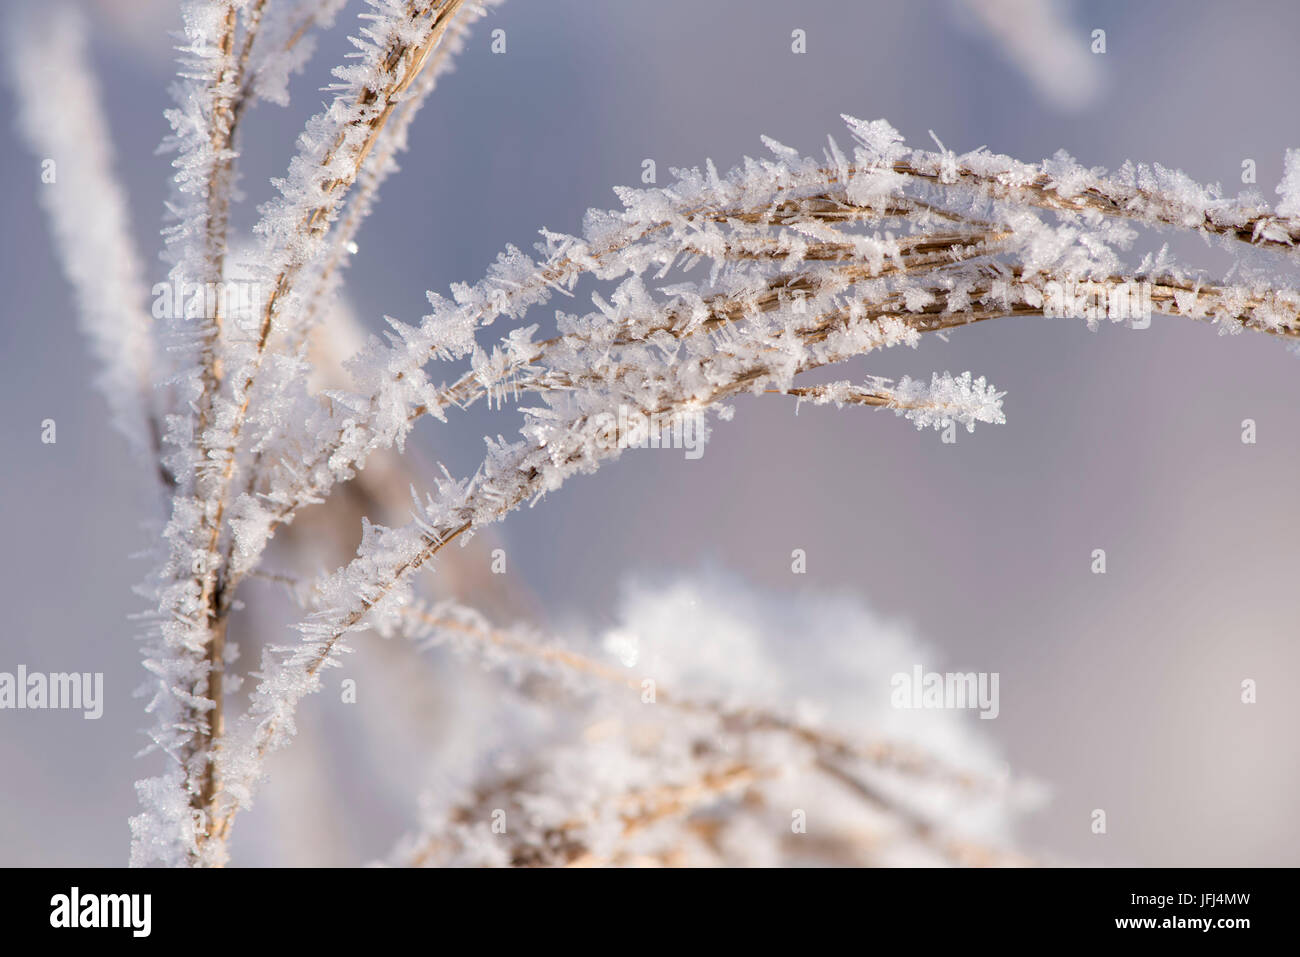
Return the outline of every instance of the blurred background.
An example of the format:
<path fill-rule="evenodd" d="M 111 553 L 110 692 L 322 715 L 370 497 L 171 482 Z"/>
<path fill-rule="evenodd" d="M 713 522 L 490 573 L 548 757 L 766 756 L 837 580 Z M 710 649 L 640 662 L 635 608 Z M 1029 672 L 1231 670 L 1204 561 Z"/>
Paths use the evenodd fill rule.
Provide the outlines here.
<path fill-rule="evenodd" d="M 1001 320 L 860 361 L 834 378 L 973 370 L 1006 391 L 1006 426 L 986 426 L 948 446 L 888 414 L 743 399 L 696 462 L 677 454 L 632 454 L 507 519 L 497 535 L 540 620 L 611 626 L 626 583 L 718 566 L 764 592 L 849 594 L 911 630 L 932 652 L 927 669 L 1000 673 L 999 719 L 968 718 L 1014 770 L 1047 784 L 1052 799 L 1020 826 L 1020 846 L 1043 859 L 1114 865 L 1300 865 L 1297 543 L 1300 539 L 1300 366 L 1278 341 L 1157 317 L 1147 330 Z M 425 311 L 424 291 L 476 279 L 507 242 L 529 248 L 539 226 L 577 232 L 586 208 L 616 206 L 612 185 L 639 185 L 644 158 L 658 166 L 735 165 L 766 134 L 810 154 L 831 134 L 849 144 L 839 114 L 888 119 L 914 145 L 990 149 L 1032 162 L 1064 149 L 1088 166 L 1157 161 L 1233 193 L 1255 187 L 1272 200 L 1285 148 L 1300 146 L 1292 95 L 1300 85 L 1300 7 L 1284 2 L 858 2 L 750 0 L 511 0 L 476 27 L 465 52 L 423 110 L 397 173 L 362 232 L 346 288 L 353 310 L 374 329 L 386 314 L 413 322 Z M 0 290 L 1 607 L 0 670 L 105 672 L 105 716 L 91 723 L 75 712 L 0 712 L 0 865 L 125 864 L 136 780 L 153 772 L 155 759 L 131 760 L 146 741 L 132 587 L 146 576 L 150 510 L 138 467 L 109 426 L 37 200 L 40 168 L 13 133 L 13 100 L 0 96 Z M 361 699 L 365 737 L 314 698 L 299 724 L 336 728 L 331 749 L 291 748 L 271 768 L 283 778 L 242 822 L 233 851 L 239 863 L 353 863 L 378 857 L 412 821 L 420 782 L 405 773 L 411 726 L 447 738 L 462 719 L 448 701 L 394 693 Z M 158 156 L 178 11 L 166 0 L 91 1 L 93 54 L 138 240 L 161 280 L 158 235 L 171 157 Z M 243 127 L 245 202 L 234 225 L 248 228 L 342 53 L 359 4 L 352 2 L 294 85 L 290 109 L 260 104 Z M 483 433 L 512 433 L 516 424 L 478 409 L 449 428 L 425 422 L 411 443 L 420 459 L 463 475 L 478 461 Z M 330 807 L 295 828 L 290 786 Z M 357 660 L 405 654 L 373 638 L 359 638 Z M 1188 242 L 1185 261 L 1220 268 L 1223 253 Z M 44 418 L 58 421 L 58 444 L 40 444 Z M 793 548 L 807 551 L 807 575 L 790 574 Z M 1258 187 L 1241 186 L 1243 160 L 1256 161 Z M 1108 834 L 1090 832 L 1092 809 L 1107 811 Z M 1242 680 L 1258 682 L 1258 703 L 1240 703 Z M 506 30 L 506 53 L 490 53 L 491 30 Z M 1090 573 L 1095 548 L 1107 551 L 1107 574 Z M 1240 441 L 1245 418 L 1257 422 L 1257 444 Z M 792 30 L 805 30 L 807 53 L 791 53 Z M 1105 30 L 1105 54 L 1090 53 L 1095 29 Z"/>

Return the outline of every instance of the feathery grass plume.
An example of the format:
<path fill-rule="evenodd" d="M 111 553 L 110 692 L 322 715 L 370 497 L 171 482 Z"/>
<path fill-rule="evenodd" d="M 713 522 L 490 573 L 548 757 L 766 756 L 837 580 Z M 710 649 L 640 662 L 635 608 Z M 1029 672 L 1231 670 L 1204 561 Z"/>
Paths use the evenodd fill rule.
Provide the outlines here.
<path fill-rule="evenodd" d="M 1276 209 L 1254 193 L 1231 198 L 1160 165 L 1089 169 L 1063 153 L 1034 164 L 989 152 L 910 148 L 887 122 L 843 117 L 854 145 L 847 153 L 833 139 L 813 157 L 765 137 L 766 154 L 722 173 L 714 164 L 676 171 L 665 187 L 616 190 L 622 209 L 589 211 L 574 234 L 542 229 L 534 256 L 508 245 L 479 281 L 429 295 L 430 313 L 367 341 L 339 372 L 312 336 L 328 335 L 357 231 L 393 171 L 413 120 L 477 19 L 496 3 L 465 0 L 366 0 L 359 10 L 350 62 L 334 69 L 326 105 L 309 120 L 250 235 L 235 229 L 243 117 L 256 101 L 288 102 L 290 76 L 307 68 L 314 34 L 332 23 L 342 0 L 186 0 L 168 139 L 174 170 L 164 238 L 171 283 L 187 292 L 159 325 L 146 322 L 141 268 L 128 240 L 123 201 L 108 172 L 107 137 L 72 22 L 57 14 L 50 30 L 28 31 L 14 61 L 26 135 L 37 155 L 59 159 L 60 188 L 44 197 L 118 423 L 138 447 L 149 449 L 172 497 L 153 575 L 143 588 L 154 623 L 145 646 L 153 746 L 166 757 L 162 774 L 138 782 L 143 811 L 133 820 L 133 864 L 224 865 L 237 814 L 251 805 L 271 754 L 291 742 L 300 704 L 342 660 L 354 632 L 404 628 L 422 597 L 415 572 L 515 510 L 620 457 L 645 418 L 695 427 L 702 442 L 746 394 L 889 409 L 923 429 L 1004 422 L 1003 394 L 972 372 L 814 384 L 806 374 L 977 322 L 1003 318 L 1128 323 L 1155 312 L 1293 341 L 1300 337 L 1298 162 L 1290 151 Z M 458 802 L 442 794 L 443 822 L 426 822 L 425 858 L 523 863 L 741 861 L 745 842 L 783 860 L 791 849 L 753 837 L 772 826 L 770 796 L 795 767 L 834 779 L 848 805 L 950 861 L 998 860 L 997 844 L 951 844 L 947 805 L 920 814 L 912 798 L 944 761 L 901 762 L 897 750 L 872 750 L 870 725 L 838 737 L 785 713 L 790 703 L 736 689 L 735 698 L 684 697 L 650 715 L 618 711 L 610 720 L 633 735 L 584 743 L 580 734 L 539 742 L 529 766 L 512 775 L 482 774 Z M 444 471 L 417 498 L 411 521 L 389 527 L 364 519 L 353 558 L 296 591 L 309 608 L 291 639 L 264 642 L 256 671 L 239 666 L 232 616 L 245 580 L 268 575 L 263 563 L 276 534 L 314 503 L 351 516 L 330 494 L 368 468 L 381 472 L 425 418 L 449 428 L 457 412 L 478 403 L 517 422 L 517 438 L 489 438 L 481 464 L 459 479 Z M 529 668 L 544 661 L 561 683 L 612 674 L 574 650 L 541 651 L 467 611 L 441 611 Z M 1234 266 L 1213 274 L 1174 260 L 1167 248 L 1128 262 L 1137 238 L 1198 235 L 1229 250 Z M 534 819 L 536 829 L 489 848 L 465 822 L 496 796 Z M 559 295 L 572 303 L 543 339 L 538 314 Z M 206 295 L 234 284 L 256 292 L 249 300 Z M 577 710 L 568 729 L 591 727 L 600 712 Z M 58 112 L 43 108 L 51 89 L 62 93 Z M 583 795 L 563 791 L 565 780 L 592 786 Z M 875 777 L 888 770 L 901 777 L 892 790 Z M 160 342 L 176 360 L 162 369 Z M 252 687 L 241 712 L 240 682 Z"/>
<path fill-rule="evenodd" d="M 1004 58 L 1024 75 L 1037 95 L 1051 107 L 1068 111 L 1077 110 L 1094 102 L 1104 84 L 1094 56 L 1079 39 L 1080 31 L 1070 15 L 1068 0 L 956 0 L 960 11 L 992 37 Z"/>
<path fill-rule="evenodd" d="M 396 629 L 430 647 L 449 646 L 557 710 L 547 688 L 559 689 L 572 720 L 515 733 L 518 739 L 468 781 L 447 781 L 425 800 L 425 827 L 400 841 L 389 862 L 400 865 L 465 864 L 552 865 L 655 863 L 689 864 L 1025 863 L 1029 860 L 1004 847 L 1011 818 L 1042 799 L 1037 786 L 1001 779 L 994 760 L 948 712 L 904 728 L 889 708 L 863 704 L 862 688 L 887 686 L 891 673 L 918 653 L 909 636 L 847 599 L 763 597 L 716 573 L 707 573 L 663 586 L 637 586 L 624 594 L 617 625 L 597 638 L 561 641 L 527 626 L 495 628 L 480 613 L 451 602 L 410 606 Z M 823 841 L 806 842 L 791 831 L 792 808 L 816 819 Z M 786 701 L 792 711 L 766 709 L 745 698 Z M 912 740 L 868 740 L 883 727 Z M 678 696 L 688 685 L 702 690 L 703 697 Z M 832 666 L 838 678 L 827 686 L 825 673 Z"/>
<path fill-rule="evenodd" d="M 161 470 L 161 399 L 155 395 L 155 381 L 160 372 L 149 312 L 149 294 L 140 257 L 130 231 L 127 200 L 112 171 L 112 145 L 96 82 L 88 69 L 85 20 L 77 9 L 59 2 L 38 7 L 14 6 L 9 12 L 6 41 L 9 79 L 17 95 L 19 129 L 34 155 L 40 159 L 43 183 L 36 189 L 52 228 L 59 262 L 76 296 L 81 325 L 98 366 L 97 385 L 110 406 L 112 423 L 126 438 L 134 452 L 167 482 L 167 473 Z"/>

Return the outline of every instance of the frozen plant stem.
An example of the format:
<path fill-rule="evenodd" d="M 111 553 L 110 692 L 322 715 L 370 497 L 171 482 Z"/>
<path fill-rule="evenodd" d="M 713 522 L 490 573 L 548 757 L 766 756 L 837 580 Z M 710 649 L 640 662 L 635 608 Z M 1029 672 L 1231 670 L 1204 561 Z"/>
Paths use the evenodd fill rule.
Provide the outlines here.
<path fill-rule="evenodd" d="M 172 640 L 187 649 L 202 645 L 202 662 L 195 662 L 193 689 L 180 696 L 181 713 L 172 725 L 181 740 L 167 743 L 186 771 L 191 807 L 198 822 L 192 854 L 202 857 L 219 789 L 216 759 L 224 726 L 223 678 L 227 622 L 233 599 L 224 582 L 219 545 L 230 488 L 238 462 L 238 449 L 250 400 L 276 321 L 290 328 L 294 318 L 284 314 L 299 276 L 325 242 L 331 222 L 401 96 L 417 76 L 465 0 L 434 0 L 411 4 L 365 33 L 363 66 L 335 71 L 344 80 L 330 109 L 313 120 L 282 188 L 282 199 L 267 206 L 258 231 L 266 235 L 263 266 L 272 276 L 251 352 L 233 353 L 231 394 L 222 396 L 223 364 L 210 356 L 221 340 L 220 322 L 214 319 L 201 352 L 196 461 L 191 465 L 196 501 L 178 503 L 168 534 L 174 545 L 168 565 L 188 584 L 167 590 L 162 611 L 175 615 L 182 634 Z M 208 207 L 198 210 L 208 240 L 206 281 L 220 282 L 222 258 L 212 252 L 224 247 L 230 171 L 233 97 L 243 85 L 242 66 L 231 63 L 237 3 L 225 3 L 214 43 L 202 33 L 193 39 L 218 62 L 207 87 L 193 94 L 210 100 Z M 242 48 L 250 52 L 262 6 L 256 2 Z"/>

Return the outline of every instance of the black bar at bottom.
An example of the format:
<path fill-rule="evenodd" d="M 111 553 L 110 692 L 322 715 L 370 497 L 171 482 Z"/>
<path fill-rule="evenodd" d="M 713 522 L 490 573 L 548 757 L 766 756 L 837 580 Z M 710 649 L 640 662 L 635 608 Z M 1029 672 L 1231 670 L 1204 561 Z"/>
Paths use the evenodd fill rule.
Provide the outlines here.
<path fill-rule="evenodd" d="M 0 919 L 5 941 L 76 936 L 82 944 L 115 941 L 131 946 L 156 942 L 204 947 L 221 939 L 258 945 L 326 943 L 335 947 L 350 938 L 377 940 L 390 933 L 414 934 L 414 942 L 446 942 L 448 931 L 498 948 L 510 933 L 539 944 L 557 935 L 615 944 L 626 933 L 660 949 L 689 946 L 701 936 L 737 943 L 744 938 L 778 932 L 829 941 L 835 933 L 863 943 L 897 936 L 927 943 L 1110 938 L 1181 943 L 1196 938 L 1229 945 L 1259 930 L 1278 934 L 1290 924 L 1293 871 L 1268 869 L 1138 869 L 750 871 L 541 872 L 346 870 L 241 870 L 178 872 L 99 869 L 39 869 L 3 872 L 8 889 L 0 894 Z"/>

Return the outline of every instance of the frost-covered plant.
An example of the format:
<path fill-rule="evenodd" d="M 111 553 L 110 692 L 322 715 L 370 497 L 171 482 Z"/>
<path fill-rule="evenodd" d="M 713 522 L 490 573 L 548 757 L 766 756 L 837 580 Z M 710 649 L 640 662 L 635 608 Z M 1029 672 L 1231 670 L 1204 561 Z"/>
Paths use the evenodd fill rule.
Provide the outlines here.
<path fill-rule="evenodd" d="M 502 759 L 466 785 L 427 795 L 421 828 L 400 841 L 390 860 L 402 865 L 489 864 L 877 864 L 920 863 L 1019 864 L 1026 859 L 1001 849 L 1009 843 L 1010 811 L 1030 807 L 1040 798 L 1034 785 L 1006 780 L 987 744 L 951 711 L 903 714 L 861 689 L 886 686 L 919 652 L 910 634 L 843 597 L 788 598 L 757 593 L 714 571 L 674 582 L 626 590 L 616 626 L 593 636 L 567 635 L 563 642 L 529 627 L 495 628 L 479 613 L 448 601 L 407 608 L 401 630 L 429 646 L 445 645 L 508 676 L 513 687 L 554 690 L 567 707 L 548 710 L 547 720 L 518 720 Z M 792 828 L 792 818 L 817 821 L 816 836 Z"/>
<path fill-rule="evenodd" d="M 313 34 L 332 23 L 344 0 L 187 0 L 168 148 L 175 170 L 164 238 L 174 305 L 158 323 L 129 236 L 76 19 L 55 8 L 11 51 L 25 134 L 39 155 L 68 156 L 61 174 L 73 187 L 43 194 L 116 422 L 156 471 L 167 509 L 155 570 L 144 587 L 154 619 L 146 644 L 153 745 L 167 757 L 165 772 L 138 784 L 143 810 L 133 821 L 133 864 L 222 865 L 236 815 L 251 804 L 268 756 L 290 742 L 297 710 L 360 629 L 467 634 L 523 668 L 541 662 L 572 677 L 611 679 L 603 664 L 489 625 L 477 612 L 417 603 L 416 574 L 449 546 L 622 454 L 626 412 L 729 421 L 740 396 L 771 394 L 892 409 L 924 429 L 1003 422 L 1002 393 L 970 374 L 805 385 L 815 370 L 986 319 L 1067 315 L 1089 322 L 1132 318 L 1131 306 L 1290 339 L 1300 336 L 1300 296 L 1288 280 L 1300 234 L 1300 151 L 1291 151 L 1276 210 L 1254 193 L 1231 198 L 1158 165 L 1092 170 L 1063 154 L 1033 165 L 989 152 L 911 149 L 888 123 L 844 117 L 853 145 L 809 156 L 766 138 L 767 155 L 722 173 L 713 164 L 677 171 L 667 187 L 617 190 L 621 210 L 589 212 L 577 234 L 543 231 L 533 256 L 508 246 L 480 281 L 429 295 L 430 314 L 369 341 L 347 364 L 348 381 L 322 385 L 311 342 L 338 320 L 341 277 L 357 232 L 402 149 L 412 119 L 491 0 L 363 0 L 351 62 L 334 70 L 329 102 L 307 125 L 250 238 L 233 231 L 242 116 L 260 100 L 287 102 L 289 76 L 307 64 Z M 691 698 L 689 688 L 643 730 L 644 715 L 618 713 L 628 728 L 588 748 L 580 734 L 535 750 L 516 777 L 485 782 L 411 840 L 398 859 L 523 863 L 699 859 L 706 844 L 724 861 L 729 844 L 656 831 L 665 819 L 700 825 L 683 810 L 749 793 L 791 764 L 811 764 L 851 782 L 859 797 L 932 837 L 913 809 L 856 778 L 852 763 L 920 778 L 944 764 L 933 756 L 893 763 L 898 750 L 862 745 L 749 702 Z M 483 463 L 468 477 L 434 476 L 406 525 L 365 524 L 352 561 L 296 591 L 307 611 L 294 642 L 266 646 L 258 670 L 240 671 L 229 625 L 243 585 L 260 572 L 269 542 L 299 515 L 403 442 L 423 418 L 445 423 L 478 401 L 522 417 L 516 440 L 488 439 Z M 1165 247 L 1131 265 L 1124 256 L 1142 233 L 1196 234 L 1231 251 L 1235 266 L 1216 277 L 1180 266 Z M 502 846 L 475 845 L 476 809 L 527 800 L 530 825 Z M 553 333 L 528 321 L 557 295 L 572 299 L 581 284 L 593 307 L 556 312 Z M 765 825 L 749 803 L 732 837 Z M 241 713 L 234 713 L 244 677 L 256 683 Z M 252 296 L 208 295 L 237 283 Z M 624 836 L 657 833 L 632 847 Z"/>

